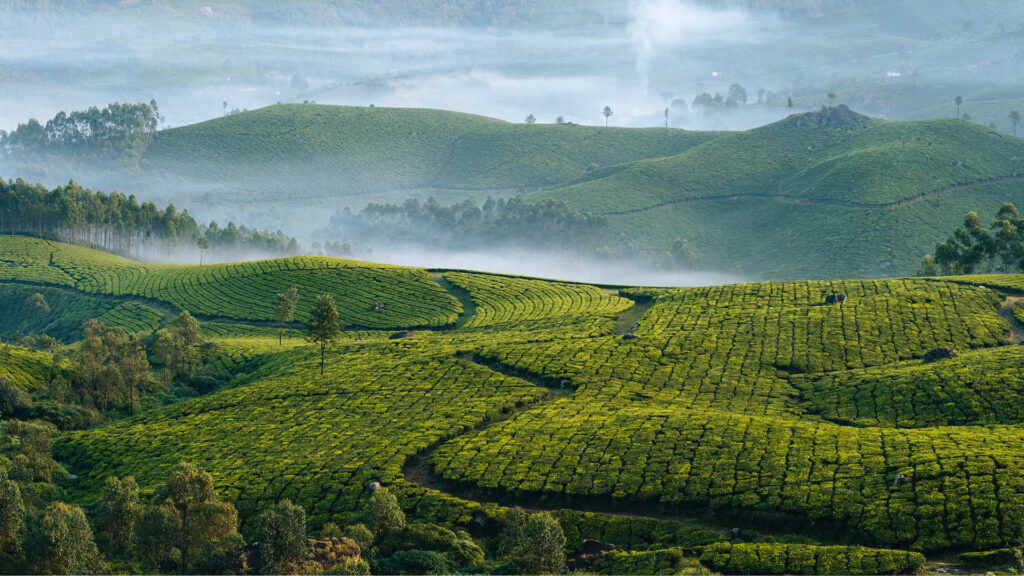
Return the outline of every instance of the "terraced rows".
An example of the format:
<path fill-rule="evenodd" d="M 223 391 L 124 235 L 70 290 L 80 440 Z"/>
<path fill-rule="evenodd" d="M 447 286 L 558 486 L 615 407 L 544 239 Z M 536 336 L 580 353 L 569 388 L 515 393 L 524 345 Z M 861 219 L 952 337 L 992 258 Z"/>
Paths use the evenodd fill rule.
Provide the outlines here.
<path fill-rule="evenodd" d="M 151 331 L 159 328 L 164 315 L 160 312 L 148 306 L 133 302 L 127 302 L 117 305 L 96 319 L 109 326 L 114 326 L 122 328 L 128 332 L 138 332 Z"/>
<path fill-rule="evenodd" d="M 788 370 L 840 370 L 852 366 L 883 365 L 943 345 L 963 349 L 1001 344 L 1007 326 L 995 311 L 1002 297 L 988 290 L 944 282 L 897 280 L 840 283 L 773 283 L 668 291 L 635 291 L 658 300 L 641 322 L 639 342 L 606 337 L 535 343 L 484 345 L 478 354 L 511 368 L 570 380 L 577 390 L 572 398 L 560 400 L 442 446 L 431 460 L 441 477 L 475 487 L 512 493 L 653 502 L 672 508 L 704 507 L 777 512 L 841 522 L 865 534 L 869 541 L 930 549 L 948 546 L 991 546 L 1012 541 L 1024 511 L 1024 483 L 1013 471 L 1021 458 L 1012 447 L 1024 433 L 1020 428 L 896 430 L 880 428 L 848 428 L 807 418 Z M 822 306 L 818 299 L 834 290 L 849 294 L 851 300 L 842 306 Z M 912 480 L 893 488 L 893 476 L 902 473 Z M 942 506 L 934 506 L 934 494 L 945 494 Z M 1012 356 L 1015 349 L 990 351 Z"/>
<path fill-rule="evenodd" d="M 860 547 L 828 546 L 815 547 L 798 544 L 753 543 L 719 543 L 708 547 L 701 554 L 699 562 L 724 574 L 899 574 L 918 573 L 924 568 L 925 557 L 918 553 L 890 550 L 878 550 Z"/>
<path fill-rule="evenodd" d="M 31 391 L 46 386 L 53 371 L 53 358 L 50 354 L 7 345 L 0 343 L 0 376 L 8 379 L 21 389 Z"/>
<path fill-rule="evenodd" d="M 569 498 L 610 498 L 623 506 L 630 501 L 650 501 L 670 510 L 727 509 L 774 515 L 789 513 L 798 518 L 845 524 L 872 542 L 925 549 L 964 546 L 987 548 L 1016 542 L 1024 516 L 1024 479 L 1018 474 L 1024 459 L 1018 448 L 1024 437 L 1024 431 L 1016 427 L 923 429 L 911 431 L 845 427 L 786 419 L 689 410 L 657 398 L 647 401 L 597 403 L 574 399 L 555 402 L 440 447 L 431 461 L 442 478 L 518 494 L 539 494 Z M 904 474 L 907 480 L 893 487 L 895 475 Z"/>
<path fill-rule="evenodd" d="M 141 264 L 88 249 L 29 238 L 0 236 L 2 250 L 0 260 L 0 280 L 6 278 L 73 287 L 87 293 L 142 297 L 157 300 L 200 315 L 256 322 L 273 321 L 273 298 L 295 285 L 301 293 L 295 320 L 304 321 L 316 295 L 330 293 L 335 296 L 343 323 L 371 328 L 443 327 L 454 323 L 461 311 L 460 303 L 440 287 L 423 270 L 318 257 L 300 257 L 239 263 L 201 266 Z M 374 301 L 384 301 L 384 310 L 372 311 Z"/>
<path fill-rule="evenodd" d="M 92 296 L 69 289 L 11 283 L 0 283 L 0 309 L 5 311 L 0 317 L 0 337 L 11 338 L 17 332 L 29 335 L 45 333 L 65 343 L 70 343 L 81 338 L 81 325 L 88 319 L 97 318 L 108 325 L 122 328 L 130 332 L 148 331 L 157 328 L 163 319 L 163 313 L 144 305 L 132 302 L 120 302 L 115 299 Z M 24 303 L 26 299 L 36 293 L 42 294 L 50 309 L 49 314 L 41 314 L 27 308 Z"/>
<path fill-rule="evenodd" d="M 936 346 L 951 346 L 961 350 L 975 346 L 993 346 L 1003 341 L 1006 324 L 994 311 L 1001 297 L 991 291 L 949 283 L 914 280 L 890 280 L 834 284 L 813 282 L 742 285 L 674 291 L 640 290 L 630 292 L 634 297 L 656 297 L 656 303 L 640 321 L 640 340 L 626 341 L 611 337 L 585 338 L 549 337 L 538 343 L 510 340 L 499 343 L 481 342 L 478 355 L 517 369 L 571 382 L 573 386 L 601 400 L 658 394 L 683 405 L 754 414 L 793 412 L 797 405 L 791 399 L 799 393 L 789 382 L 790 372 L 833 370 L 882 364 L 919 356 Z M 820 305 L 821 293 L 834 290 L 849 292 L 851 300 L 841 307 Z"/>
<path fill-rule="evenodd" d="M 475 316 L 466 323 L 467 328 L 502 326 L 507 329 L 513 325 L 519 327 L 560 325 L 567 322 L 575 323 L 584 318 L 590 319 L 614 316 L 629 309 L 633 304 L 631 300 L 611 295 L 593 286 L 459 272 L 448 272 L 444 276 L 449 282 L 468 291 L 477 307 Z"/>
<path fill-rule="evenodd" d="M 815 375 L 795 375 L 792 382 L 800 390 L 809 410 L 833 422 L 863 426 L 906 427 L 910 428 L 955 425 L 1024 424 L 1024 378 L 1024 346 L 1015 346 L 966 353 L 950 360 L 928 364 L 915 361 L 889 366 Z"/>
<path fill-rule="evenodd" d="M 681 290 L 658 297 L 658 304 L 641 323 L 640 333 L 667 340 L 662 352 L 669 354 L 693 349 L 722 358 L 751 360 L 795 372 L 818 372 L 873 366 L 922 356 L 929 350 L 942 345 L 958 349 L 1005 345 L 1008 325 L 995 313 L 1003 297 L 991 290 L 953 283 L 916 279 L 834 282 L 780 282 Z M 826 294 L 845 293 L 849 299 L 844 305 L 824 305 Z"/>
<path fill-rule="evenodd" d="M 325 377 L 310 376 L 318 371 L 319 356 L 309 347 L 284 352 L 266 360 L 250 384 L 174 406 L 151 411 L 135 419 L 63 437 L 57 452 L 80 474 L 78 490 L 87 498 L 94 498 L 107 475 L 135 474 L 142 487 L 156 485 L 174 463 L 184 458 L 211 471 L 222 494 L 235 503 L 244 519 L 283 497 L 305 506 L 315 524 L 362 507 L 362 484 L 371 480 L 395 481 L 404 460 L 439 439 L 456 434 L 517 404 L 535 401 L 546 392 L 522 380 L 506 377 L 452 357 L 452 347 L 435 354 L 412 353 L 392 344 L 353 343 L 334 350 Z"/>
<path fill-rule="evenodd" d="M 57 451 L 80 477 L 74 496 L 85 504 L 95 499 L 106 475 L 134 474 L 143 486 L 153 485 L 182 457 L 209 469 L 246 520 L 265 504 L 287 496 L 308 508 L 314 524 L 351 519 L 363 502 L 363 484 L 374 479 L 394 486 L 413 515 L 465 525 L 479 505 L 415 487 L 401 476 L 406 460 L 445 439 L 428 460 L 435 477 L 467 493 L 587 508 L 608 507 L 771 519 L 806 531 L 808 525 L 843 528 L 861 544 L 931 550 L 1016 545 L 1024 519 L 1024 428 L 1021 424 L 1024 348 L 1006 346 L 1007 323 L 997 312 L 1004 295 L 968 282 L 915 279 L 844 282 L 786 282 L 685 289 L 624 291 L 627 296 L 653 298 L 633 341 L 611 336 L 611 318 L 633 304 L 594 287 L 469 273 L 447 273 L 446 279 L 468 291 L 478 310 L 462 330 L 416 333 L 414 338 L 390 341 L 384 332 L 349 332 L 329 353 L 326 377 L 318 377 L 318 355 L 291 333 L 280 347 L 274 330 L 208 322 L 207 335 L 222 344 L 222 363 L 249 371 L 228 389 L 100 428 L 63 435 Z M 602 534 L 637 547 L 706 545 L 716 539 L 690 529 L 669 530 L 655 520 L 623 520 L 624 527 L 563 511 L 563 522 L 574 539 Z M 244 268 L 190 267 L 189 280 L 124 280 L 134 290 L 212 291 L 235 278 L 259 287 L 289 273 L 310 274 L 300 258 Z M 718 548 L 707 563 L 727 572 L 753 558 L 770 566 L 812 556 L 815 568 L 836 562 L 852 571 L 883 562 L 880 551 L 780 548 Z M 958 349 L 957 359 L 923 366 L 921 355 L 939 345 Z M 538 381 L 571 383 L 571 396 L 552 395 L 515 375 Z M 826 307 L 825 294 L 847 293 L 847 304 Z M 888 561 L 919 565 L 917 556 L 896 552 Z M 237 292 L 239 301 L 252 301 L 256 292 Z M 664 556 L 623 560 L 652 563 Z M 512 417 L 484 424 L 509 411 Z"/>

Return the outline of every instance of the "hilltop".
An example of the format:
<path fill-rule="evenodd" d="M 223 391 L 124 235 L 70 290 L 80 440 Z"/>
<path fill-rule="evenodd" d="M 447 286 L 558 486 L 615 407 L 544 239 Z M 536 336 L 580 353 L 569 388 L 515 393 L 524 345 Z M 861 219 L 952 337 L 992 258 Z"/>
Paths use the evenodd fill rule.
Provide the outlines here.
<path fill-rule="evenodd" d="M 244 190 L 253 197 L 281 201 L 282 192 L 295 199 L 334 198 L 399 190 L 409 193 L 432 190 L 482 193 L 548 186 L 576 178 L 597 167 L 677 154 L 716 137 L 716 133 L 699 133 L 677 130 L 605 128 L 573 125 L 519 125 L 474 115 L 434 110 L 285 104 L 220 118 L 190 126 L 161 131 L 145 155 L 144 162 L 157 174 L 202 191 Z"/>
<path fill-rule="evenodd" d="M 218 390 L 94 428 L 60 434 L 55 453 L 77 476 L 69 495 L 80 504 L 96 503 L 108 475 L 133 475 L 144 489 L 153 488 L 181 458 L 209 470 L 222 496 L 236 506 L 247 538 L 256 513 L 284 497 L 305 507 L 311 528 L 359 522 L 368 482 L 380 481 L 395 493 L 411 520 L 437 522 L 487 540 L 474 522 L 500 524 L 510 505 L 553 510 L 566 532 L 569 553 L 587 538 L 613 543 L 631 554 L 674 554 L 696 565 L 727 573 L 898 573 L 919 571 L 926 558 L 952 551 L 1001 549 L 1017 544 L 1024 499 L 1020 481 L 1020 410 L 1020 377 L 1024 347 L 1009 345 L 1012 327 L 997 309 L 1024 280 L 1021 275 L 970 278 L 770 282 L 701 288 L 620 289 L 455 271 L 439 273 L 331 259 L 289 259 L 204 267 L 142 265 L 79 247 L 9 236 L 0 238 L 0 277 L 4 285 L 61 289 L 69 298 L 139 300 L 167 311 L 214 304 L 221 313 L 234 311 L 235 324 L 203 323 L 203 335 L 222 346 L 223 364 L 247 369 Z M 285 347 L 262 324 L 265 295 L 302 280 L 302 294 L 330 289 L 350 319 L 369 281 L 355 273 L 385 275 L 388 306 L 436 299 L 423 311 L 458 321 L 392 341 L 373 333 L 347 334 L 329 351 L 326 375 L 319 375 L 319 350 L 290 336 Z M 0 353 L 0 364 L 26 387 L 44 375 L 45 358 Z M 958 358 L 927 364 L 921 357 L 938 346 L 955 349 Z M 419 325 L 420 316 L 392 316 L 391 327 Z M 824 295 L 841 292 L 849 297 L 843 305 L 824 305 Z M 622 319 L 637 319 L 630 339 L 622 338 Z M 606 572 L 644 572 L 640 566 L 614 565 Z M 73 307 L 69 300 L 58 303 L 52 314 Z"/>

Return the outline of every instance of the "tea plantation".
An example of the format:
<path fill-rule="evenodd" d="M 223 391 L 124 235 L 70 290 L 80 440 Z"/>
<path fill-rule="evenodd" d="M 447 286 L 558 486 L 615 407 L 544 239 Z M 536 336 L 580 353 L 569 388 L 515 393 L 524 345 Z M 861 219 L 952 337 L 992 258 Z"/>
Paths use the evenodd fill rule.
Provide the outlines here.
<path fill-rule="evenodd" d="M 367 500 L 365 486 L 376 480 L 392 489 L 411 518 L 465 528 L 481 514 L 499 522 L 510 505 L 552 510 L 564 528 L 570 554 L 586 538 L 614 543 L 621 549 L 589 567 L 595 573 L 677 573 L 705 568 L 724 573 L 891 573 L 920 571 L 928 557 L 1016 546 L 1024 528 L 1023 348 L 1009 344 L 1010 325 L 998 312 L 1019 276 L 826 282 L 771 282 L 700 288 L 618 289 L 475 273 L 445 272 L 447 290 L 467 292 L 476 310 L 452 327 L 463 306 L 425 271 L 309 258 L 199 267 L 142 265 L 59 244 L 6 237 L 0 243 L 0 275 L 6 280 L 60 286 L 63 293 L 122 294 L 176 309 L 179 302 L 232 321 L 205 320 L 202 334 L 220 346 L 216 363 L 238 376 L 217 391 L 94 428 L 62 433 L 55 450 L 77 478 L 69 495 L 82 505 L 97 502 L 108 476 L 134 475 L 145 490 L 154 488 L 181 458 L 210 471 L 221 494 L 236 505 L 246 531 L 260 510 L 285 497 L 305 507 L 312 527 L 356 522 Z M 348 330 L 328 351 L 325 375 L 319 373 L 319 350 L 288 329 L 282 346 L 261 313 L 286 281 L 305 282 L 299 290 L 334 289 L 344 317 L 364 312 L 344 301 L 377 290 L 359 285 L 361 278 L 395 285 L 384 297 L 394 329 L 418 327 L 410 337 L 389 340 L 392 331 Z M 0 352 L 0 365 L 20 381 L 32 382 L 31 355 Z M 639 300 L 650 304 L 629 340 L 612 323 Z M 958 351 L 953 359 L 924 363 L 924 353 L 943 346 Z M 842 305 L 824 305 L 826 294 L 847 294 Z M 230 289 L 232 298 L 201 302 Z M 422 329 L 428 317 L 445 330 Z"/>
<path fill-rule="evenodd" d="M 89 294 L 137 297 L 157 302 L 204 316 L 256 322 L 273 322 L 273 299 L 293 286 L 299 290 L 300 300 L 296 309 L 296 320 L 304 322 L 315 295 L 330 292 L 339 303 L 341 320 L 344 324 L 379 329 L 427 326 L 442 327 L 454 323 L 461 311 L 459 302 L 433 281 L 424 270 L 317 257 L 299 257 L 232 264 L 219 264 L 202 266 L 141 264 L 90 249 L 31 238 L 2 236 L 0 242 L 0 280 L 70 287 Z M 373 311 L 375 301 L 385 302 L 384 310 Z"/>
<path fill-rule="evenodd" d="M 6 378 L 21 390 L 30 391 L 45 386 L 49 379 L 51 373 L 54 369 L 52 356 L 44 352 L 34 351 L 8 345 L 0 344 L 0 378 Z"/>

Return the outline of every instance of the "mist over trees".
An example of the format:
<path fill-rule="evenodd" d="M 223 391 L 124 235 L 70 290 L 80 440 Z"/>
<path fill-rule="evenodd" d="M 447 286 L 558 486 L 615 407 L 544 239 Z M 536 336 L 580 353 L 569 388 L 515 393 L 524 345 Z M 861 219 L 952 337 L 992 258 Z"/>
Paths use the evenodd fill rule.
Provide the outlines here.
<path fill-rule="evenodd" d="M 94 192 L 71 181 L 68 185 L 49 190 L 40 185 L 31 185 L 21 179 L 8 183 L 0 179 L 0 233 L 33 235 L 101 249 L 125 256 L 146 260 L 171 259 L 179 249 L 197 250 L 199 239 L 205 237 L 210 251 L 225 253 L 247 250 L 280 256 L 299 254 L 300 248 L 295 239 L 287 237 L 280 231 L 270 232 L 229 224 L 222 228 L 215 222 L 200 225 L 185 211 L 179 212 L 172 203 L 162 210 L 151 202 L 139 203 L 135 196 L 116 193 Z"/>
<path fill-rule="evenodd" d="M 82 159 L 126 165 L 135 165 L 154 139 L 161 119 L 156 101 L 152 99 L 150 103 L 122 104 L 115 102 L 102 109 L 95 107 L 66 114 L 63 110 L 43 125 L 33 118 L 9 133 L 0 131 L 0 157 L 7 157 L 21 162 L 51 160 L 50 156 L 70 156 Z"/>
<path fill-rule="evenodd" d="M 480 248 L 507 246 L 541 249 L 570 247 L 582 253 L 595 253 L 609 250 L 614 239 L 609 237 L 607 222 L 602 216 L 573 209 L 563 202 L 551 199 L 530 203 L 518 196 L 508 199 L 488 199 L 481 205 L 472 199 L 449 205 L 442 205 L 434 197 L 422 202 L 411 198 L 400 204 L 372 203 L 358 213 L 346 210 L 335 213 L 325 233 L 336 235 L 347 242 L 368 244 L 374 246 L 398 246 L 428 241 L 434 247 L 457 250 L 470 244 Z"/>

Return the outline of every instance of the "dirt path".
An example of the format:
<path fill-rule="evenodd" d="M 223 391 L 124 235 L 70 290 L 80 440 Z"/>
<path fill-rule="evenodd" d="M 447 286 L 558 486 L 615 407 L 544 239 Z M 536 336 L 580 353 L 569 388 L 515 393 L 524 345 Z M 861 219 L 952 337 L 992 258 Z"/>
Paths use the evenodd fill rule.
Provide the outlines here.
<path fill-rule="evenodd" d="M 634 305 L 629 309 L 622 313 L 614 323 L 614 334 L 621 336 L 635 331 L 638 322 L 642 317 L 653 305 L 653 300 L 634 300 Z M 622 296 L 617 291 L 616 295 Z"/>
<path fill-rule="evenodd" d="M 507 412 L 454 435 L 439 440 L 408 459 L 401 468 L 405 480 L 422 488 L 438 491 L 459 499 L 484 505 L 493 504 L 504 507 L 518 506 L 529 512 L 568 510 L 596 513 L 614 517 L 645 518 L 661 521 L 676 521 L 729 536 L 736 527 L 754 528 L 767 533 L 775 531 L 787 533 L 802 532 L 798 527 L 803 517 L 780 515 L 774 518 L 761 518 L 749 511 L 722 509 L 711 510 L 700 506 L 666 512 L 657 502 L 642 502 L 614 499 L 607 496 L 558 496 L 543 494 L 515 494 L 502 489 L 485 489 L 471 482 L 452 481 L 444 479 L 435 474 L 430 465 L 431 456 L 441 446 L 457 438 L 509 420 L 527 411 L 537 409 L 548 403 L 573 397 L 574 389 L 561 387 L 559 382 L 465 354 L 457 358 L 505 375 L 526 380 L 539 387 L 547 388 L 550 392 L 536 401 L 518 406 Z M 814 531 L 814 537 L 825 544 L 841 544 L 848 539 L 848 529 L 840 524 L 831 525 L 819 522 Z"/>
<path fill-rule="evenodd" d="M 468 291 L 449 282 L 441 272 L 431 272 L 430 277 L 451 295 L 461 303 L 463 310 L 454 324 L 449 326 L 448 329 L 458 329 L 463 327 L 476 313 L 476 306 L 471 297 Z"/>
<path fill-rule="evenodd" d="M 1011 327 L 1010 338 L 1014 344 L 1019 344 L 1024 343 L 1024 326 L 1013 314 L 1012 308 L 1016 304 L 1024 299 L 1024 296 L 1008 296 L 999 310 L 999 315 L 1008 321 Z"/>
<path fill-rule="evenodd" d="M 923 200 L 945 194 L 953 191 L 1020 180 L 1024 180 L 1024 175 L 1018 175 L 951 186 L 924 194 L 890 203 L 880 204 L 827 199 L 798 197 L 779 194 L 745 194 L 710 196 L 681 199 L 662 203 L 646 207 L 616 212 L 606 212 L 600 215 L 607 216 L 620 216 L 641 213 L 675 205 L 720 200 L 768 199 L 785 201 L 800 204 L 822 205 L 857 208 L 891 210 Z"/>

